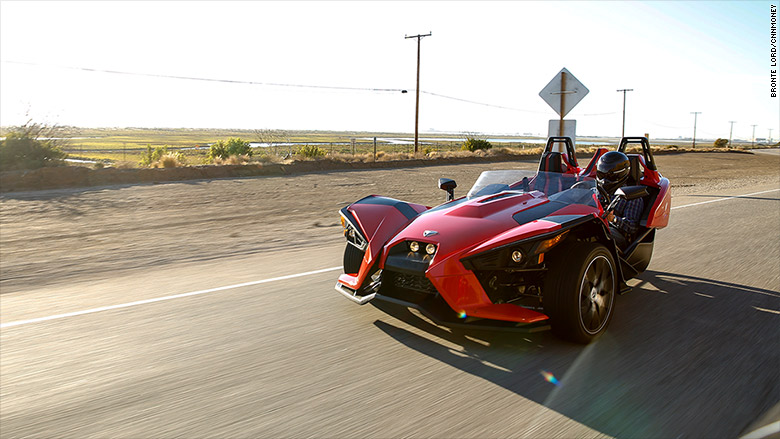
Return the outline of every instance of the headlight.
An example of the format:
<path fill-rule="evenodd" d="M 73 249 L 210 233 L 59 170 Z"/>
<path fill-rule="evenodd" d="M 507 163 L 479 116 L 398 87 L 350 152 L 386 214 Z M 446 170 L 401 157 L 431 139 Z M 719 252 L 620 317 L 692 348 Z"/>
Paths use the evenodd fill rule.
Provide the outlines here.
<path fill-rule="evenodd" d="M 567 235 L 569 231 L 568 230 L 554 237 L 541 242 L 537 248 L 536 247 L 535 253 L 540 253 L 538 254 L 544 253 L 551 249 L 563 240 L 563 238 Z"/>
<path fill-rule="evenodd" d="M 436 246 L 433 244 L 427 244 L 425 249 L 427 254 L 429 255 L 433 255 L 436 251 Z"/>
<path fill-rule="evenodd" d="M 523 255 L 521 251 L 517 250 L 516 250 L 511 253 L 511 258 L 515 263 L 519 263 L 522 262 L 523 258 Z"/>
<path fill-rule="evenodd" d="M 414 241 L 412 241 L 409 245 L 410 250 L 413 252 L 418 252 L 420 248 L 420 246 L 418 242 Z"/>

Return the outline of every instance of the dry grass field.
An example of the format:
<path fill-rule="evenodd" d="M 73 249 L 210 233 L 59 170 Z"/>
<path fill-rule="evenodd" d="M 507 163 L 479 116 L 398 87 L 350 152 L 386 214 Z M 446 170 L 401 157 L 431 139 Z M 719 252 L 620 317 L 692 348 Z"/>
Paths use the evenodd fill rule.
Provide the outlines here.
<path fill-rule="evenodd" d="M 278 162 L 295 157 L 299 157 L 301 148 L 306 145 L 316 145 L 331 159 L 347 161 L 374 161 L 373 137 L 377 138 L 377 160 L 393 160 L 414 158 L 413 145 L 408 142 L 413 136 L 407 133 L 270 130 L 261 130 L 130 128 L 89 128 L 63 127 L 58 130 L 62 138 L 58 141 L 71 159 L 87 161 L 87 163 L 70 163 L 75 165 L 90 166 L 99 161 L 102 166 L 137 167 L 147 148 L 167 147 L 169 151 L 181 154 L 184 160 L 178 165 L 199 165 L 213 163 L 208 157 L 209 144 L 233 137 L 254 143 L 262 143 L 270 146 L 253 148 L 254 155 L 248 162 Z M 542 146 L 546 139 L 523 136 L 485 136 L 467 133 L 458 134 L 436 133 L 421 134 L 418 156 L 461 156 L 471 154 L 461 149 L 466 136 L 488 137 L 494 139 L 492 153 L 500 152 L 521 155 L 531 155 L 538 153 L 533 149 Z M 675 142 L 667 141 L 653 143 L 659 149 L 685 150 L 690 148 L 690 141 Z M 609 138 L 597 139 L 580 139 L 585 142 L 602 142 L 613 145 L 620 139 Z M 712 149 L 712 141 L 698 143 L 698 150 Z M 593 148 L 582 143 L 577 149 L 586 151 Z M 751 144 L 735 144 L 735 148 L 746 148 Z M 0 130 L 0 138 L 8 132 L 7 127 Z"/>

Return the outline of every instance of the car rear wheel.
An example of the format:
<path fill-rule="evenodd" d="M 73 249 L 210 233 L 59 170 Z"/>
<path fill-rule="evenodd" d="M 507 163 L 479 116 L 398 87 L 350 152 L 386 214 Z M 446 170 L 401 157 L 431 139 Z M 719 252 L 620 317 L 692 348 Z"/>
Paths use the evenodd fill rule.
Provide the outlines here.
<path fill-rule="evenodd" d="M 344 273 L 353 274 L 358 273 L 361 265 L 364 254 L 364 251 L 362 251 L 353 245 L 348 242 L 345 249 L 343 260 Z"/>
<path fill-rule="evenodd" d="M 551 261 L 551 268 L 547 275 L 543 297 L 545 312 L 549 315 L 553 332 L 565 339 L 580 343 L 589 343 L 604 333 L 611 319 L 617 290 L 617 273 L 613 256 L 605 246 L 595 243 L 582 243 L 565 252 L 565 258 Z"/>

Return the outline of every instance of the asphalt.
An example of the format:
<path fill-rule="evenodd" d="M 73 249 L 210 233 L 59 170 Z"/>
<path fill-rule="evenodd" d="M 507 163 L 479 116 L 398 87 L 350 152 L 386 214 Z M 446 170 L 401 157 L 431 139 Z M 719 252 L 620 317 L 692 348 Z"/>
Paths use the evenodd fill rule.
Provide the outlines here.
<path fill-rule="evenodd" d="M 454 330 L 432 324 L 419 314 L 395 307 L 356 306 L 333 290 L 338 269 L 283 279 L 276 278 L 340 266 L 343 243 L 338 237 L 312 247 L 174 265 L 91 280 L 87 278 L 2 295 L 0 306 L 0 437 L 116 438 L 227 437 L 736 437 L 753 429 L 756 420 L 775 412 L 780 398 L 780 189 L 775 182 L 749 188 L 706 190 L 674 198 L 671 225 L 657 234 L 654 259 L 631 293 L 618 298 L 616 313 L 606 335 L 590 346 L 572 345 L 545 333 L 531 335 Z M 87 310 L 95 311 L 41 321 L 31 319 Z M 121 308 L 95 310 L 117 304 L 130 304 Z"/>
<path fill-rule="evenodd" d="M 780 155 L 780 148 L 767 148 L 763 149 L 753 149 L 749 151 L 755 154 L 763 154 Z"/>

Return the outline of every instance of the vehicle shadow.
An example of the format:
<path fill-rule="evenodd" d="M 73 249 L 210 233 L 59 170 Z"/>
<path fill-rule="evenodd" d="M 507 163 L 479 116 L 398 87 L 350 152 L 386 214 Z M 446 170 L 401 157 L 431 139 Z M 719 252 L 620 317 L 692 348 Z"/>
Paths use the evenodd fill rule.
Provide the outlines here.
<path fill-rule="evenodd" d="M 780 401 L 780 292 L 673 273 L 648 271 L 643 274 L 631 293 L 618 298 L 615 315 L 606 334 L 594 343 L 586 346 L 563 342 L 548 332 L 529 334 L 453 329 L 436 325 L 415 311 L 389 304 L 376 305 L 401 323 L 377 319 L 375 326 L 409 348 L 500 386 L 605 434 L 622 437 L 736 437 L 753 421 Z M 539 423 L 545 410 L 539 409 Z"/>

